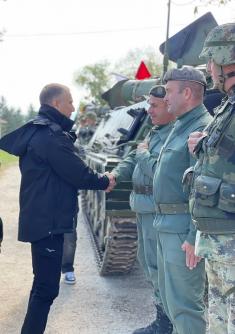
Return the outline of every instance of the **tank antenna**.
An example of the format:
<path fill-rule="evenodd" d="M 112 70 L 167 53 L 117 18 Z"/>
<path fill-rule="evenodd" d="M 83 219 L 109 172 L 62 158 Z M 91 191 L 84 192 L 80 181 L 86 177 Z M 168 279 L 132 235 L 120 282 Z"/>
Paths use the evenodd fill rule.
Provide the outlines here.
<path fill-rule="evenodd" d="M 164 51 L 163 66 L 163 72 L 162 79 L 167 71 L 169 62 L 168 51 L 168 45 L 169 33 L 170 17 L 171 0 L 168 0 L 168 5 L 167 3 L 168 8 L 167 21 L 167 23 L 166 38 Z"/>

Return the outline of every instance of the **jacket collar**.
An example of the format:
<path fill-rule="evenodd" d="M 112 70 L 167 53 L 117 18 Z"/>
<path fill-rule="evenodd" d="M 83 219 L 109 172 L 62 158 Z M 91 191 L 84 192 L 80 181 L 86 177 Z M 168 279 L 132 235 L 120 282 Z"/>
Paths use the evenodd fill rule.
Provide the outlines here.
<path fill-rule="evenodd" d="M 38 115 L 44 117 L 57 124 L 60 125 L 63 131 L 70 131 L 72 128 L 74 123 L 73 121 L 62 114 L 55 108 L 46 104 L 44 104 L 40 107 Z"/>

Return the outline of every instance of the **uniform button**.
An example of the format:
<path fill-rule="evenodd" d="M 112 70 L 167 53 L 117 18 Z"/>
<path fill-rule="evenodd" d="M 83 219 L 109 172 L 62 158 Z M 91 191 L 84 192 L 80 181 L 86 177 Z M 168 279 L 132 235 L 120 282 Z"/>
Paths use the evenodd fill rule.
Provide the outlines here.
<path fill-rule="evenodd" d="M 203 186 L 203 189 L 207 189 L 207 186 Z"/>
<path fill-rule="evenodd" d="M 231 194 L 231 197 L 234 198 L 235 198 L 235 194 Z"/>

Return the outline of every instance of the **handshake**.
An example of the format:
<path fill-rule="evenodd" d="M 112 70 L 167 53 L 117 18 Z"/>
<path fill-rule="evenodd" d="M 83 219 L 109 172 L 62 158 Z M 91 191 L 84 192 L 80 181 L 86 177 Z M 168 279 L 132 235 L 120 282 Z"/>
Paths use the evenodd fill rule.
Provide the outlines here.
<path fill-rule="evenodd" d="M 106 173 L 102 174 L 109 178 L 109 185 L 105 191 L 106 192 L 108 193 L 112 191 L 116 184 L 116 180 L 114 175 L 113 174 L 109 172 L 104 172 Z"/>

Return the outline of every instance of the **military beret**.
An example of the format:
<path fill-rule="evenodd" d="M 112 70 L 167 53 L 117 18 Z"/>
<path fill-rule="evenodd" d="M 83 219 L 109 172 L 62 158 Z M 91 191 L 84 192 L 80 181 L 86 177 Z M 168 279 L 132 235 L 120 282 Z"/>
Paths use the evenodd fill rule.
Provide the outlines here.
<path fill-rule="evenodd" d="M 181 68 L 180 69 L 176 68 L 168 70 L 165 75 L 163 80 L 166 84 L 169 81 L 189 81 L 198 83 L 204 86 L 206 86 L 206 80 L 205 76 L 202 71 L 199 70 L 191 66 L 185 66 Z"/>
<path fill-rule="evenodd" d="M 155 96 L 153 97 L 164 98 L 166 94 L 166 92 L 165 87 L 161 85 L 155 85 L 157 86 L 153 86 L 150 91 L 149 94 L 150 95 Z"/>

